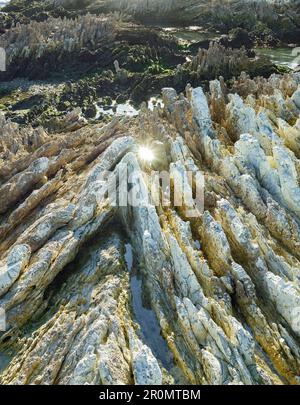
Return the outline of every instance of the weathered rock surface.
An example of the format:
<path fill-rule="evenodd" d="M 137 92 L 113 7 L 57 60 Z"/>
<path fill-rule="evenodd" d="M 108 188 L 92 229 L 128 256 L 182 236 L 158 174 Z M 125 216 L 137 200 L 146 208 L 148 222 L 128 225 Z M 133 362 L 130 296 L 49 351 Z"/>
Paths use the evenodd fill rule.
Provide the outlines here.
<path fill-rule="evenodd" d="M 75 131 L 41 135 L 28 147 L 26 131 L 15 126 L 16 135 L 14 143 L 10 140 L 11 122 L 1 127 L 0 140 L 6 155 L 1 157 L 0 234 L 0 307 L 6 311 L 7 330 L 0 333 L 0 352 L 10 359 L 0 371 L 0 383 L 8 384 L 152 384 L 188 382 L 194 384 L 300 384 L 300 225 L 299 113 L 298 96 L 300 80 L 299 74 L 252 79 L 244 74 L 233 82 L 232 95 L 221 78 L 211 83 L 208 95 L 200 88 L 187 88 L 186 95 L 178 95 L 170 88 L 163 90 L 164 106 L 151 111 L 143 107 L 137 118 L 114 119 L 108 124 L 88 125 Z M 168 205 L 154 205 L 149 196 L 154 177 L 145 176 L 155 167 L 170 171 L 175 179 L 187 171 L 204 175 L 204 207 L 189 199 L 177 208 L 171 198 Z M 129 188 L 138 194 L 140 202 L 137 206 L 114 204 L 113 179 L 108 178 L 108 187 L 101 176 L 106 170 L 119 175 L 118 192 L 124 185 L 125 168 L 129 175 L 134 174 Z M 155 154 L 151 164 L 140 157 L 139 147 L 147 144 Z M 185 191 L 195 189 L 197 178 L 184 178 Z M 156 324 L 151 333 L 144 328 L 148 320 Z M 191 209 L 198 214 L 191 217 Z"/>

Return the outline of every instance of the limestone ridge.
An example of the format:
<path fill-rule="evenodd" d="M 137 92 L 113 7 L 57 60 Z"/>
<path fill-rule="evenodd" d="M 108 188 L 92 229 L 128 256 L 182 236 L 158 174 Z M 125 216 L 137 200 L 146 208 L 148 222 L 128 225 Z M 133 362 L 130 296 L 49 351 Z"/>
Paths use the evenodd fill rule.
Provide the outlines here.
<path fill-rule="evenodd" d="M 12 143 L 8 135 L 12 125 L 2 117 L 1 146 L 0 305 L 6 312 L 8 330 L 0 334 L 0 351 L 9 359 L 1 369 L 0 380 L 1 384 L 132 384 L 150 384 L 188 382 L 195 384 L 299 384 L 300 369 L 299 284 L 300 258 L 299 111 L 300 74 L 296 73 L 253 79 L 244 74 L 235 80 L 230 92 L 222 79 L 211 81 L 207 95 L 201 88 L 187 87 L 185 96 L 168 87 L 162 90 L 164 106 L 150 111 L 144 106 L 137 118 L 115 118 L 108 124 L 89 125 L 71 132 L 52 134 L 38 130 L 13 128 L 17 135 Z M 97 180 L 103 170 L 118 170 L 119 165 L 127 164 L 128 170 L 140 173 L 136 181 L 145 200 L 150 186 L 143 174 L 144 166 L 136 150 L 145 143 L 160 143 L 159 166 L 171 170 L 201 170 L 205 177 L 205 212 L 198 218 L 188 220 L 185 205 L 180 209 L 151 206 L 118 208 L 111 205 Z M 134 267 L 142 281 L 142 294 L 147 301 L 143 303 L 154 311 L 172 360 L 167 364 L 144 334 L 132 306 L 131 267 L 125 257 L 125 246 L 129 242 L 134 252 Z"/>

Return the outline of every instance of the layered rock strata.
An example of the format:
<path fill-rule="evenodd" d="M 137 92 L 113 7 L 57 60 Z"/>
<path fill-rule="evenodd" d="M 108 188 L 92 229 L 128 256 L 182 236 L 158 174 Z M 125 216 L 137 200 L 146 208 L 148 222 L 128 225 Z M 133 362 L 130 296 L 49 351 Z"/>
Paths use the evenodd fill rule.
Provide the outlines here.
<path fill-rule="evenodd" d="M 300 74 L 251 79 L 244 74 L 233 82 L 233 90 L 229 91 L 222 78 L 210 82 L 209 92 L 205 94 L 202 88 L 187 86 L 185 96 L 168 87 L 162 90 L 164 106 L 150 111 L 144 106 L 137 118 L 114 119 L 107 125 L 90 125 L 69 133 L 32 135 L 32 130 L 13 129 L 18 134 L 13 145 L 8 135 L 12 124 L 6 123 L 1 131 L 1 141 L 5 154 L 1 163 L 0 210 L 0 307 L 5 310 L 7 330 L 0 335 L 0 383 L 6 384 L 151 384 L 188 382 L 194 384 L 300 384 L 300 294 L 299 281 L 300 261 L 299 112 Z M 177 208 L 171 200 L 169 205 L 153 205 L 149 197 L 153 178 L 145 175 L 153 169 L 169 171 L 173 176 L 190 171 L 204 176 L 204 207 L 194 206 L 198 214 L 191 218 L 188 203 Z M 136 190 L 142 203 L 137 206 L 114 204 L 100 175 L 105 171 L 124 174 L 124 168 L 135 175 L 129 188 Z M 154 151 L 151 164 L 140 157 L 139 148 L 146 145 Z M 185 180 L 185 188 L 196 189 L 195 178 Z M 28 147 L 30 136 L 37 140 Z M 155 326 L 148 332 L 147 321 Z"/>

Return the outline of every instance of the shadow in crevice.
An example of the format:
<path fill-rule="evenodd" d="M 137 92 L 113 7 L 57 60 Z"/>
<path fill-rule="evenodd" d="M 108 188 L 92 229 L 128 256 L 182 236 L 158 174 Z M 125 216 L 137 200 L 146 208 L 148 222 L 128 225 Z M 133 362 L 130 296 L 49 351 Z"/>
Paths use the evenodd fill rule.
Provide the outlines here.
<path fill-rule="evenodd" d="M 161 333 L 161 328 L 158 319 L 147 298 L 144 286 L 144 282 L 140 266 L 141 266 L 137 261 L 131 244 L 128 242 L 125 246 L 125 259 L 130 275 L 131 303 L 134 320 L 140 327 L 138 334 L 143 343 L 149 347 L 154 355 L 160 362 L 161 364 L 174 379 L 175 383 L 181 383 L 188 384 L 180 369 L 176 366 L 173 355 Z"/>

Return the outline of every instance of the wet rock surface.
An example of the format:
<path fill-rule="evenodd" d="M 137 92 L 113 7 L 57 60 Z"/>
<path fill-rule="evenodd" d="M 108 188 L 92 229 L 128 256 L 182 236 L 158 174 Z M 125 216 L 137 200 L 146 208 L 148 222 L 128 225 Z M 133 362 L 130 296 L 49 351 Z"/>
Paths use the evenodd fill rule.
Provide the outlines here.
<path fill-rule="evenodd" d="M 169 87 L 162 90 L 163 106 L 150 110 L 143 106 L 137 117 L 112 118 L 107 122 L 74 126 L 80 119 L 78 110 L 65 119 L 63 129 L 58 132 L 18 126 L 1 115 L 0 150 L 0 307 L 6 311 L 7 330 L 0 333 L 0 383 L 6 384 L 174 384 L 185 382 L 196 384 L 300 384 L 299 282 L 300 261 L 299 102 L 300 73 L 252 78 L 244 73 L 226 85 L 224 78 L 211 81 L 207 89 L 188 85 L 184 95 Z M 170 171 L 175 178 L 187 169 L 204 175 L 204 207 L 194 206 L 199 215 L 189 217 L 190 206 L 175 207 L 173 200 L 169 206 L 149 204 L 151 182 L 145 174 L 155 167 Z M 131 187 L 135 188 L 144 203 L 140 206 L 121 206 L 112 204 L 100 176 L 106 170 L 124 175 L 124 164 L 129 173 L 135 173 Z M 145 145 L 153 149 L 153 162 L 148 164 L 140 157 L 139 148 Z M 153 334 L 144 329 L 144 318 L 149 311 L 154 328 Z M 195 189 L 195 182 L 185 178 L 185 187 Z M 163 350 L 157 350 L 163 338 Z"/>

